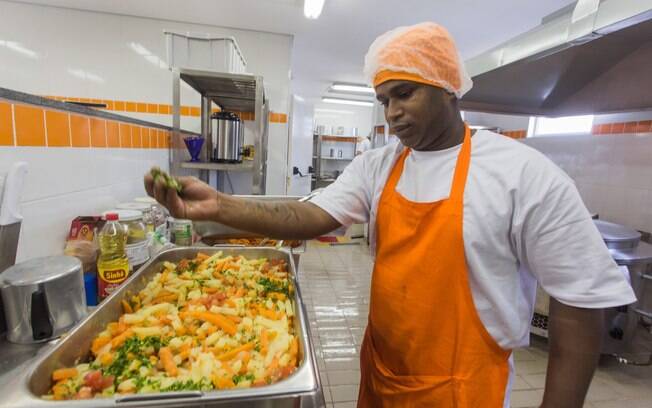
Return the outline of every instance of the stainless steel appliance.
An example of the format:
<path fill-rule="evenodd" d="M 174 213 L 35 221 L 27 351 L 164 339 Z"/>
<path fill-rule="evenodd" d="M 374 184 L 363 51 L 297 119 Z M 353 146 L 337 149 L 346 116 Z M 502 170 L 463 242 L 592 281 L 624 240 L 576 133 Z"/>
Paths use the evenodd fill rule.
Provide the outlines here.
<path fill-rule="evenodd" d="M 88 357 L 92 340 L 109 322 L 116 321 L 122 313 L 121 300 L 129 293 L 138 293 L 160 269 L 163 261 L 177 262 L 184 258 L 194 258 L 198 252 L 212 254 L 221 251 L 226 255 L 240 255 L 250 258 L 284 259 L 287 263 L 296 289 L 293 301 L 295 311 L 294 328 L 299 337 L 299 357 L 300 364 L 295 373 L 283 381 L 267 386 L 253 388 L 212 391 L 188 391 L 151 394 L 119 395 L 99 399 L 66 401 L 65 407 L 95 408 L 123 406 L 134 407 L 223 407 L 308 408 L 325 406 L 306 314 L 296 276 L 295 266 L 289 253 L 281 250 L 257 248 L 176 248 L 158 254 L 131 277 L 112 295 L 108 298 L 85 320 L 54 346 L 46 350 L 27 367 L 14 375 L 5 377 L 0 383 L 3 406 L 12 408 L 25 407 L 33 408 L 60 407 L 62 402 L 44 400 L 39 397 L 46 393 L 51 385 L 52 371 L 63 366 L 70 366 Z"/>
<path fill-rule="evenodd" d="M 242 162 L 242 152 L 244 137 L 244 124 L 236 114 L 231 112 L 223 111 L 215 113 L 211 117 L 211 122 L 212 130 L 211 134 L 212 140 L 212 151 L 211 160 L 215 162 L 230 163 L 238 163 Z"/>
<path fill-rule="evenodd" d="M 652 0 L 579 0 L 544 18 L 539 26 L 477 56 L 466 61 L 466 66 L 474 82 L 473 89 L 460 101 L 463 110 L 556 117 L 576 115 L 648 110 L 652 104 L 652 78 L 649 74 L 649 65 L 641 62 L 652 60 Z"/>
<path fill-rule="evenodd" d="M 21 225 L 23 219 L 19 209 L 20 197 L 28 166 L 26 162 L 18 162 L 13 164 L 9 172 L 4 178 L 0 176 L 0 274 L 15 263 Z M 4 334 L 6 330 L 6 325 L 1 297 L 0 295 L 0 335 Z"/>
<path fill-rule="evenodd" d="M 7 327 L 7 339 L 12 342 L 26 344 L 41 342 L 56 338 L 84 318 L 87 314 L 82 265 L 78 258 L 67 256 L 52 256 L 33 259 L 10 267 L 0 277 L 0 283 Z"/>
<path fill-rule="evenodd" d="M 613 355 L 623 362 L 638 364 L 652 364 L 652 245 L 641 241 L 641 234 L 636 230 L 617 224 L 595 219 L 594 222 L 613 258 L 627 276 L 636 295 L 637 301 L 630 305 L 605 309 L 605 330 L 601 352 L 604 354 Z M 548 337 L 549 296 L 539 288 L 537 294 L 537 299 L 534 316 L 531 327 L 531 332 L 544 337 Z"/>

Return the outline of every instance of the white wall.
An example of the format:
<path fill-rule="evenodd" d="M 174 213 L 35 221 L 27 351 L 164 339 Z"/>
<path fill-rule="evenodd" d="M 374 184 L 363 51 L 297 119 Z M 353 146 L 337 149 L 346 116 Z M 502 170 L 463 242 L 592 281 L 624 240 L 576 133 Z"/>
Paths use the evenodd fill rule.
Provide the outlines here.
<path fill-rule="evenodd" d="M 373 107 L 361 107 L 349 105 L 333 104 L 320 102 L 315 105 L 315 111 L 314 118 L 315 126 L 323 125 L 330 126 L 342 126 L 346 128 L 357 127 L 359 136 L 367 136 L 371 132 L 372 126 Z M 352 136 L 347 134 L 343 136 Z"/>
<path fill-rule="evenodd" d="M 292 36 L 220 27 L 92 12 L 11 2 L 0 0 L 0 86 L 33 94 L 172 104 L 172 76 L 167 66 L 166 45 L 163 31 L 168 30 L 235 37 L 247 61 L 247 71 L 264 77 L 266 94 L 270 102 L 270 111 L 288 114 L 290 103 L 290 59 L 292 44 Z M 270 123 L 269 148 L 271 152 L 267 175 L 268 191 L 279 193 L 285 191 L 287 168 L 286 148 L 279 148 L 279 143 L 288 144 L 288 123 Z M 171 126 L 171 115 L 124 112 L 124 115 Z M 181 105 L 200 106 L 199 94 L 183 83 L 181 94 Z M 199 117 L 182 117 L 181 128 L 195 132 L 200 132 Z M 148 59 L 134 49 L 150 51 Z"/>
<path fill-rule="evenodd" d="M 115 206 L 119 202 L 131 201 L 134 197 L 145 196 L 142 177 L 152 165 L 167 168 L 167 150 L 122 149 L 62 148 L 10 147 L 0 149 L 0 174 L 5 174 L 15 161 L 26 161 L 30 166 L 21 202 L 24 219 L 20 236 L 17 258 L 17 262 L 36 257 L 62 253 L 63 248 L 70 226 L 70 222 L 77 216 L 96 215 Z"/>
<path fill-rule="evenodd" d="M 0 46 L 0 86 L 40 95 L 55 95 L 163 103 L 172 103 L 171 74 L 165 65 L 154 64 L 133 50 L 131 43 L 137 44 L 152 52 L 153 58 L 167 61 L 163 30 L 185 31 L 235 37 L 248 63 L 247 72 L 264 76 L 272 111 L 288 113 L 289 100 L 291 36 L 211 26 L 150 19 L 9 2 L 0 0 L 0 41 L 13 41 L 28 52 L 18 52 L 6 46 Z M 182 88 L 182 104 L 200 106 L 198 94 L 188 86 Z M 84 79 L 70 73 L 71 70 L 81 70 L 95 77 Z"/>
<path fill-rule="evenodd" d="M 292 40 L 290 36 L 202 25 L 90 12 L 4 1 L 0 0 L 0 86 L 33 94 L 167 104 L 172 103 L 171 74 L 163 62 L 167 59 L 163 30 L 177 30 L 236 37 L 248 63 L 248 72 L 263 75 L 271 111 L 285 113 L 289 111 L 290 57 Z M 20 242 L 18 260 L 61 252 L 70 222 L 76 216 L 97 214 L 120 202 L 144 195 L 142 176 L 152 164 L 167 168 L 168 150 L 23 147 L 0 147 L 0 173 L 5 172 L 14 161 L 26 161 L 31 165 L 23 201 L 24 222 Z M 267 166 L 273 171 L 271 188 L 284 188 L 287 171 L 287 158 L 273 156 L 279 162 Z M 127 116 L 171 126 L 171 115 L 120 112 Z M 270 123 L 270 144 L 288 138 L 287 123 Z M 182 87 L 182 105 L 200 106 L 199 94 L 188 87 Z M 182 128 L 199 132 L 199 119 L 195 117 L 182 117 Z M 134 51 L 133 43 L 151 52 L 149 60 Z M 275 179 L 282 180 L 275 186 Z"/>
<path fill-rule="evenodd" d="M 313 112 L 314 106 L 301 98 L 294 96 L 293 99 L 290 120 L 291 146 L 291 162 L 289 168 L 289 173 L 290 179 L 288 193 L 290 195 L 307 195 L 311 190 L 311 177 L 308 172 L 309 166 L 312 166 L 313 134 Z M 304 177 L 297 175 L 292 175 L 292 167 L 297 166 Z"/>

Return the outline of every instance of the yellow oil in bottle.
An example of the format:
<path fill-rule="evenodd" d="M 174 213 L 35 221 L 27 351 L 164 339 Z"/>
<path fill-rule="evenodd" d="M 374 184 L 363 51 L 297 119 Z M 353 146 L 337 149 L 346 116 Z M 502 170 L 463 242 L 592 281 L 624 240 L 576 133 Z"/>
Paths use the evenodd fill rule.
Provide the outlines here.
<path fill-rule="evenodd" d="M 126 280 L 129 274 L 129 263 L 126 252 L 127 233 L 125 229 L 118 221 L 118 215 L 114 213 L 106 214 L 106 223 L 100 232 L 99 237 L 100 254 L 97 261 L 98 279 L 98 296 L 100 300 L 105 298 L 118 288 L 120 284 Z"/>

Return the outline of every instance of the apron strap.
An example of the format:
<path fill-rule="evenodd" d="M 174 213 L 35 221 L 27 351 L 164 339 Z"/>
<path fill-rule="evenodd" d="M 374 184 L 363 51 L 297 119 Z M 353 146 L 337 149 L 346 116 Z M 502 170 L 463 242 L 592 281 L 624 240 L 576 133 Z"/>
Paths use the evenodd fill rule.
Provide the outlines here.
<path fill-rule="evenodd" d="M 463 143 L 460 152 L 459 152 L 450 195 L 450 199 L 462 201 L 463 200 L 466 182 L 470 166 L 471 152 L 471 134 L 470 129 L 465 122 L 465 134 Z"/>

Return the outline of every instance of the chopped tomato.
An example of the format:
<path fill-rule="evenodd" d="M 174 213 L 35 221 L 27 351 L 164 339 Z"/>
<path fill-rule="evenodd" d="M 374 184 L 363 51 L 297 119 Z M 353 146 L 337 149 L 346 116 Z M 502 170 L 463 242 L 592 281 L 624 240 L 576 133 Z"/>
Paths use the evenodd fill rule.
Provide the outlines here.
<path fill-rule="evenodd" d="M 113 385 L 114 381 L 114 376 L 103 376 L 99 370 L 95 370 L 90 372 L 85 375 L 84 380 L 84 385 L 90 387 L 92 390 L 97 392 L 102 390 Z"/>

